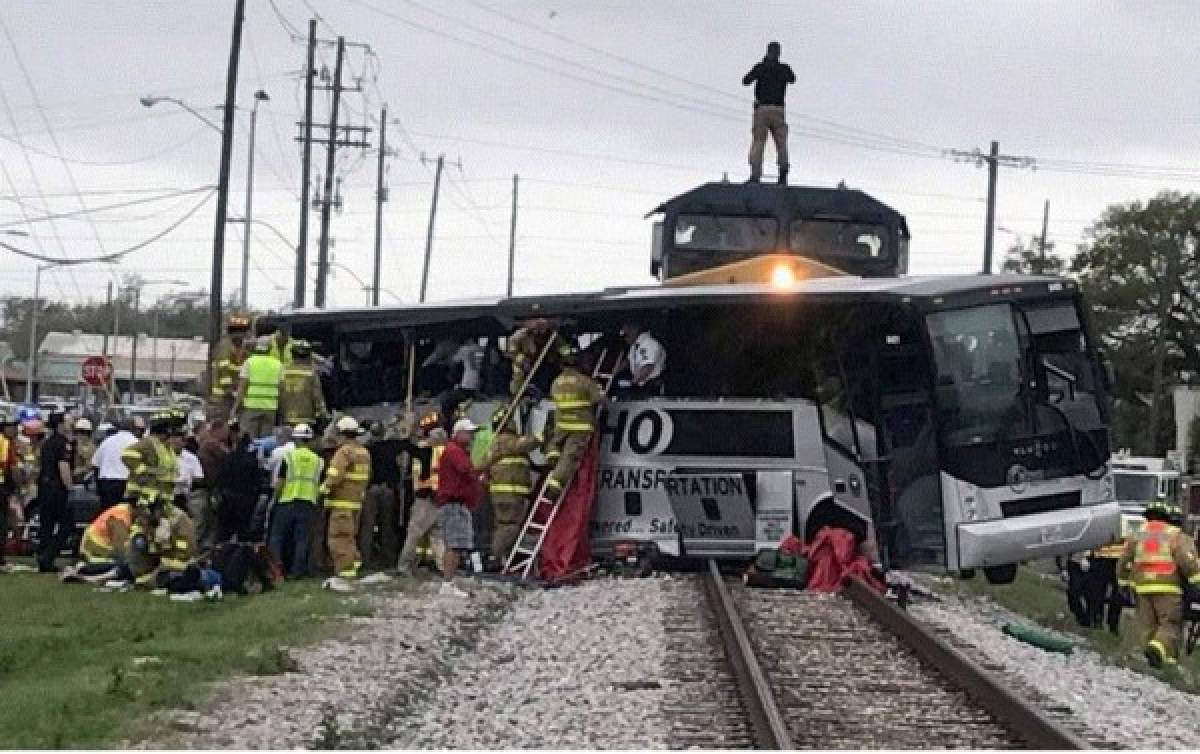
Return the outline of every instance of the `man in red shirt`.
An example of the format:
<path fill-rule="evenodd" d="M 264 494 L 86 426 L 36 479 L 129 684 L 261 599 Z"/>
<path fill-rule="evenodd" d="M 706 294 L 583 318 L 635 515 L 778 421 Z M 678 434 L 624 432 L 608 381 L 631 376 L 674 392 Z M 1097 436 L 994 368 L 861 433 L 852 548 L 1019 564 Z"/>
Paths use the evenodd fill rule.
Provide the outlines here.
<path fill-rule="evenodd" d="M 438 464 L 438 484 L 436 494 L 439 526 L 442 532 L 445 547 L 442 566 L 442 572 L 445 579 L 441 591 L 444 595 L 467 597 L 467 593 L 454 586 L 452 580 L 457 571 L 461 552 L 473 549 L 473 527 L 471 511 L 478 505 L 482 495 L 482 487 L 469 455 L 473 434 L 479 428 L 470 419 L 462 418 L 454 424 L 450 440 L 446 445 Z"/>

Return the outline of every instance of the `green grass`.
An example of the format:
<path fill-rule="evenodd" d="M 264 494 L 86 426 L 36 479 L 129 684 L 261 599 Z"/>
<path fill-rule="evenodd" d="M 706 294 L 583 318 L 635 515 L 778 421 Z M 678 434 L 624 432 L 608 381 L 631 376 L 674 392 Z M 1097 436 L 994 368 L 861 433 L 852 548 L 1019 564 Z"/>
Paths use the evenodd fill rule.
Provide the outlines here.
<path fill-rule="evenodd" d="M 147 717 L 157 709 L 190 707 L 201 690 L 199 684 L 235 674 L 268 675 L 295 669 L 285 648 L 315 640 L 329 633 L 331 616 L 363 611 L 342 597 L 320 590 L 317 582 L 288 583 L 278 591 L 248 598 L 228 597 L 220 603 L 176 603 L 143 592 L 101 593 L 86 585 L 62 585 L 53 577 L 30 574 L 0 574 L 0 698 L 0 748 L 91 748 L 117 745 L 124 738 L 138 739 L 146 730 Z"/>
<path fill-rule="evenodd" d="M 1200 695 L 1200 648 L 1192 657 L 1182 653 L 1178 668 L 1171 670 L 1155 670 L 1148 665 L 1143 656 L 1144 638 L 1137 622 L 1134 609 L 1128 608 L 1122 611 L 1119 636 L 1114 636 L 1106 628 L 1088 629 L 1079 626 L 1067 606 L 1066 594 L 1056 573 L 1040 566 L 1021 566 L 1014 584 L 1001 586 L 990 585 L 980 576 L 968 581 L 959 580 L 939 585 L 940 590 L 965 596 L 986 597 L 1042 626 L 1070 635 L 1082 646 L 1104 656 L 1112 663 L 1159 679 L 1180 690 Z"/>

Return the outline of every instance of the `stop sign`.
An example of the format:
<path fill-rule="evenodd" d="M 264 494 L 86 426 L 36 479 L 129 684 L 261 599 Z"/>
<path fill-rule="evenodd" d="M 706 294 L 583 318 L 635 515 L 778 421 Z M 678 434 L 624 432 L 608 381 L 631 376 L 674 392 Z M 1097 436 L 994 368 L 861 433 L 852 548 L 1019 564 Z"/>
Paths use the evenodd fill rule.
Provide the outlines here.
<path fill-rule="evenodd" d="M 82 363 L 81 372 L 83 381 L 88 385 L 96 387 L 103 386 L 111 378 L 112 372 L 111 363 L 103 357 L 99 356 L 92 356 L 85 359 Z"/>

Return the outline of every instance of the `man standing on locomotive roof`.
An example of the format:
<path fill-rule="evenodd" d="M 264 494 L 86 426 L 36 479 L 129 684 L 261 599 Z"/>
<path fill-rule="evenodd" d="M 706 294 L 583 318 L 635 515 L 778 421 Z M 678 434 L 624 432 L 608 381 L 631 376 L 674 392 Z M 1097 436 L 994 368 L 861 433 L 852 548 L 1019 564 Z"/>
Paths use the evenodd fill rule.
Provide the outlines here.
<path fill-rule="evenodd" d="M 787 142 L 788 128 L 785 118 L 785 94 L 787 86 L 795 82 L 795 76 L 790 66 L 780 61 L 781 48 L 778 42 L 773 41 L 768 44 L 765 57 L 750 70 L 743 79 L 743 86 L 755 85 L 755 97 L 752 130 L 752 143 L 749 154 L 749 161 L 751 168 L 750 182 L 761 181 L 763 156 L 767 136 L 769 132 L 776 147 L 778 170 L 778 183 L 786 186 L 789 167 Z"/>

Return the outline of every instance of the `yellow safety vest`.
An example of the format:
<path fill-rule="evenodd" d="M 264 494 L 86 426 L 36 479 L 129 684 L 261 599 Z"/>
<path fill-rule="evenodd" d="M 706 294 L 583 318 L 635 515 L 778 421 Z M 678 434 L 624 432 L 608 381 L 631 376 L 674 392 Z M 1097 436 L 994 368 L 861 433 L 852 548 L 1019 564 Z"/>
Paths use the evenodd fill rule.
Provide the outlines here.
<path fill-rule="evenodd" d="M 246 391 L 243 400 L 243 407 L 252 410 L 274 411 L 278 408 L 279 386 L 283 365 L 279 360 L 269 355 L 255 354 L 246 361 L 247 379 Z"/>
<path fill-rule="evenodd" d="M 110 522 L 114 519 L 123 523 L 126 529 L 130 530 L 133 522 L 134 512 L 133 506 L 129 504 L 119 504 L 111 507 L 100 514 L 86 529 L 80 549 L 81 553 L 89 563 L 100 563 L 113 562 L 114 545 L 109 529 Z"/>
<path fill-rule="evenodd" d="M 0 434 L 0 484 L 4 484 L 9 481 L 7 476 L 8 472 L 8 460 L 10 449 L 10 442 L 7 436 Z"/>
<path fill-rule="evenodd" d="M 314 504 L 318 497 L 320 476 L 322 461 L 319 455 L 307 447 L 297 447 L 285 454 L 284 459 L 286 466 L 286 480 L 280 494 L 279 503 L 284 504 L 298 500 Z"/>

